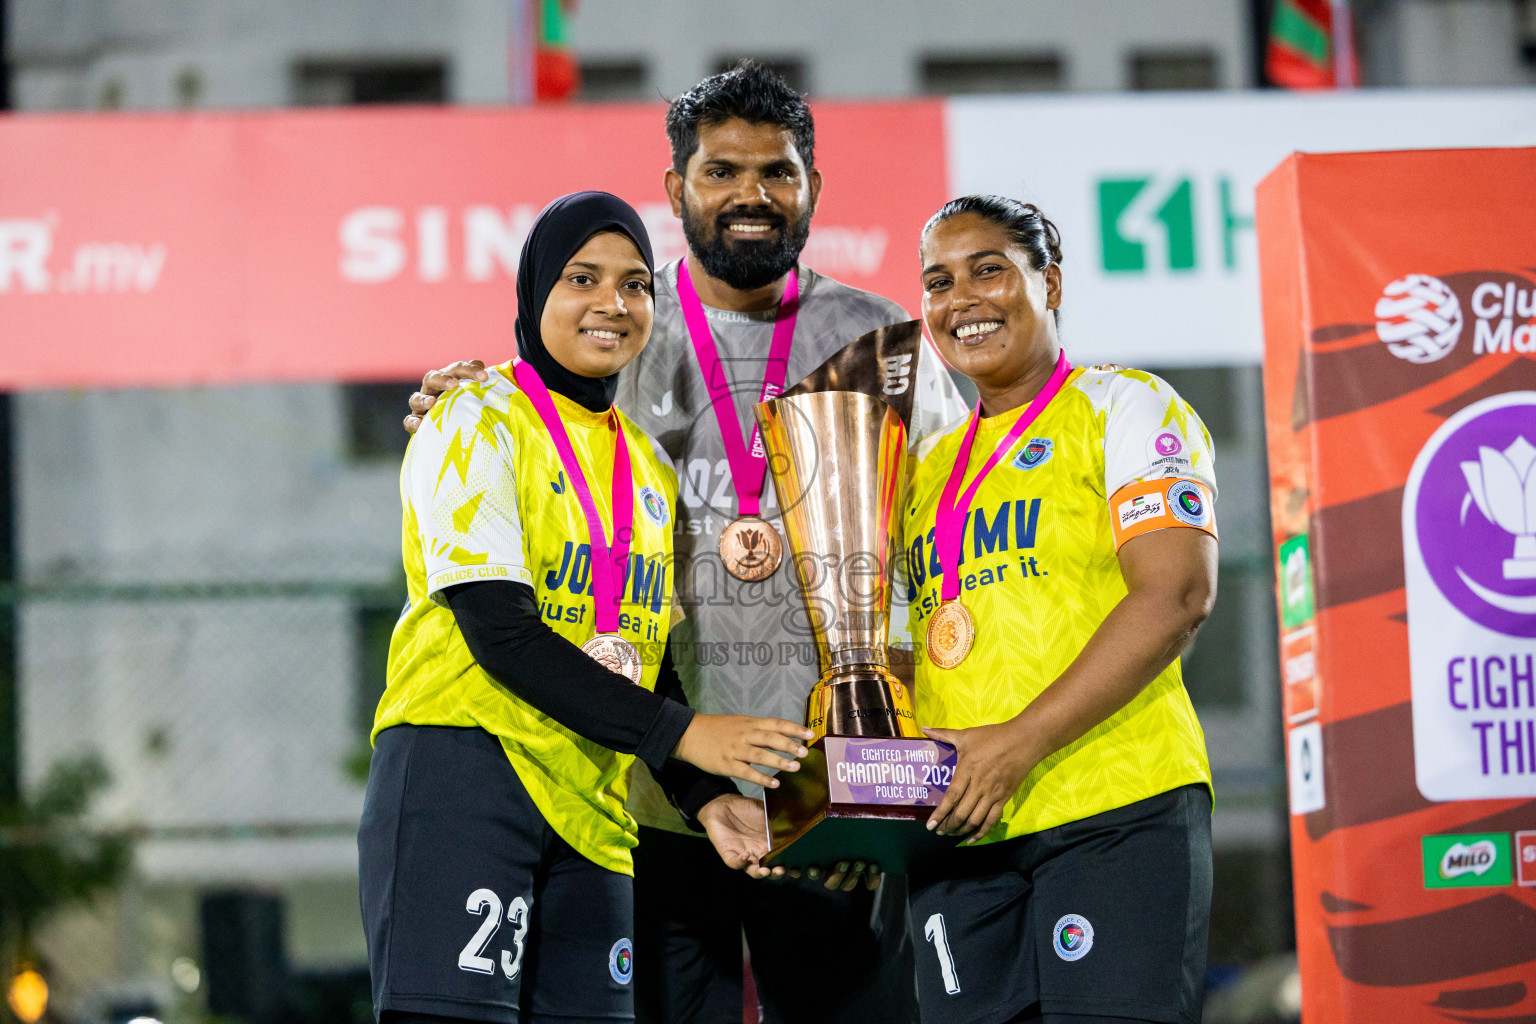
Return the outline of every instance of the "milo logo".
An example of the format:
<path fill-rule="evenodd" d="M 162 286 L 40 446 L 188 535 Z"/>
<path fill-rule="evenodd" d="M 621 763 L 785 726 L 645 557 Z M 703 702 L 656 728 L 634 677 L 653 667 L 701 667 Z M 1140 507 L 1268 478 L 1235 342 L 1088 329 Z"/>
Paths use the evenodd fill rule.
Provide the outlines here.
<path fill-rule="evenodd" d="M 1452 879 L 1467 874 L 1483 875 L 1489 871 L 1498 859 L 1498 850 L 1491 841 L 1485 840 L 1469 845 L 1457 843 L 1450 847 L 1442 857 L 1439 864 L 1439 873 L 1442 879 Z"/>
<path fill-rule="evenodd" d="M 1422 839 L 1425 888 L 1482 887 L 1511 885 L 1514 880 L 1509 833 L 1427 836 Z"/>

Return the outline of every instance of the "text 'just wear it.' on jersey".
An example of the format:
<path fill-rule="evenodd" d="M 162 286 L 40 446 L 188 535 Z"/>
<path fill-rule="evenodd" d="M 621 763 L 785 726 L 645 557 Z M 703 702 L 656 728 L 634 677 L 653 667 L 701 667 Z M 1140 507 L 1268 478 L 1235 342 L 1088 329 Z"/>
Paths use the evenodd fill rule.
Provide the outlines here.
<path fill-rule="evenodd" d="M 675 261 L 655 272 L 655 316 L 649 344 L 621 373 L 615 403 L 659 443 L 678 470 L 680 495 L 675 541 L 677 593 L 687 617 L 676 625 L 672 653 L 690 705 L 702 713 L 747 714 L 804 722 L 807 698 L 819 675 L 818 662 L 790 558 L 764 582 L 745 583 L 728 574 L 718 553 L 719 532 L 740 514 L 726 451 L 678 294 Z M 900 306 L 875 294 L 855 289 L 802 265 L 797 319 L 784 380 L 788 387 L 801 382 L 847 344 L 876 329 L 910 319 Z M 752 410 L 761 392 L 778 309 L 746 313 L 704 308 L 744 438 L 756 423 Z M 905 378 L 915 390 L 911 438 L 935 431 L 965 411 L 941 359 L 926 340 Z M 637 766 L 630 807 L 642 824 L 691 835 L 642 765 Z M 762 516 L 783 530 L 771 472 L 766 473 L 761 501 Z M 893 612 L 892 623 L 904 626 L 905 614 Z"/>
<path fill-rule="evenodd" d="M 632 758 L 584 739 L 500 687 L 475 662 L 442 598 L 443 589 L 462 583 L 502 580 L 532 586 L 545 624 L 578 647 L 595 636 L 590 535 L 578 497 L 530 399 L 513 383 L 510 363 L 491 369 L 488 382 L 459 387 L 435 404 L 408 448 L 400 480 L 404 512 L 402 545 L 410 600 L 392 635 L 387 688 L 377 711 L 373 735 L 395 724 L 477 726 L 498 737 L 526 790 L 556 833 L 585 857 L 610 870 L 631 874 L 637 825 L 624 807 Z M 634 486 L 633 536 L 619 614 L 619 634 L 637 646 L 644 664 L 641 685 L 653 690 L 672 615 L 672 516 L 677 480 L 668 460 L 618 409 L 597 414 L 555 393 L 555 403 L 610 538 L 613 518 L 609 492 L 618 422 L 628 438 Z"/>
<path fill-rule="evenodd" d="M 1170 494 L 1183 519 L 1162 508 L 1161 525 L 1214 530 L 1215 480 L 1211 439 L 1193 409 L 1162 380 L 1138 370 L 1078 369 L 982 483 L 973 500 L 960 539 L 960 598 L 976 623 L 974 643 L 963 663 L 942 670 L 918 654 L 915 683 L 918 720 L 925 726 L 957 729 L 997 723 L 1011 719 L 1069 666 L 1116 604 L 1128 593 L 1117 557 L 1120 507 L 1141 494 Z M 984 841 L 1010 838 L 1074 821 L 1185 785 L 1211 782 L 1204 738 L 1175 660 L 1121 710 L 1033 769 Z M 934 542 L 937 505 L 966 431 L 964 419 L 920 444 L 904 521 L 911 634 L 919 639 L 940 599 L 941 582 Z M 1014 425 L 1020 409 L 979 422 L 967 482 Z M 1152 526 L 1128 519 L 1125 540 Z"/>

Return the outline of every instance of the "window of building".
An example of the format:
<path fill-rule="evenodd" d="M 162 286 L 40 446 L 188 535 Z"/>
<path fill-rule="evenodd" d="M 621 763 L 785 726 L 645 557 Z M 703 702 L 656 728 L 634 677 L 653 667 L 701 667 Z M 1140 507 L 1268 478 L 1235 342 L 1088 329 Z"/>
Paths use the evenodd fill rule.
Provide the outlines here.
<path fill-rule="evenodd" d="M 126 94 L 126 89 L 124 84 L 120 79 L 112 78 L 101 83 L 97 95 L 97 108 L 103 110 L 114 110 L 121 109 L 124 105 Z"/>
<path fill-rule="evenodd" d="M 354 62 L 313 61 L 299 64 L 294 71 L 294 101 L 299 106 L 329 106 L 395 103 L 433 104 L 446 102 L 448 98 L 447 66 L 443 60 Z"/>
<path fill-rule="evenodd" d="M 1521 27 L 1517 39 L 1522 64 L 1528 74 L 1536 73 L 1536 0 L 1520 0 L 1519 22 Z"/>
<path fill-rule="evenodd" d="M 387 460 L 397 461 L 403 457 L 409 438 L 401 423 L 408 412 L 408 397 L 419 388 L 419 381 L 405 382 L 354 384 L 342 385 L 348 457 L 356 461 Z"/>
<path fill-rule="evenodd" d="M 739 54 L 721 58 L 714 67 L 717 72 L 728 71 L 737 65 L 742 58 L 749 58 L 782 76 L 795 91 L 803 94 L 809 91 L 808 75 L 806 65 L 802 59 L 791 57 L 769 57 L 758 55 Z"/>
<path fill-rule="evenodd" d="M 1217 60 L 1215 54 L 1208 51 L 1163 51 L 1132 54 L 1130 65 L 1131 89 L 1146 91 L 1177 90 L 1210 90 L 1218 87 Z"/>
<path fill-rule="evenodd" d="M 1062 58 L 1057 54 L 1038 53 L 1006 55 L 935 55 L 924 58 L 921 65 L 921 88 L 924 93 L 938 95 L 1059 91 L 1064 88 L 1065 75 Z"/>
<path fill-rule="evenodd" d="M 594 60 L 581 62 L 578 100 L 586 102 L 611 102 L 634 101 L 656 98 L 648 93 L 648 68 L 643 60 Z"/>
<path fill-rule="evenodd" d="M 184 108 L 194 108 L 199 105 L 205 90 L 205 83 L 201 71 L 193 67 L 185 67 L 176 76 L 174 86 L 178 106 Z"/>
<path fill-rule="evenodd" d="M 1520 0 L 1518 18 L 1520 25 L 1519 39 L 1521 56 L 1527 70 L 1536 70 L 1536 0 Z"/>

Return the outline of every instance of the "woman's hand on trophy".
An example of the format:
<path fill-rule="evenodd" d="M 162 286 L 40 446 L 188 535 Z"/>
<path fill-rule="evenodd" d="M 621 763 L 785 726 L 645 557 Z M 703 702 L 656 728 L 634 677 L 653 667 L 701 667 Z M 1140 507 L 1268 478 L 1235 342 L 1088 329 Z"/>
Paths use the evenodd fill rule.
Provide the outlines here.
<path fill-rule="evenodd" d="M 728 794 L 714 798 L 698 812 L 697 818 L 723 862 L 732 870 L 743 870 L 754 878 L 780 877 L 786 873 L 783 867 L 767 868 L 760 861 L 769 852 L 770 846 L 761 802 L 738 794 Z"/>
<path fill-rule="evenodd" d="M 674 756 L 713 774 L 732 777 L 768 788 L 777 788 L 780 782 L 757 769 L 758 765 L 783 771 L 799 771 L 799 758 L 807 754 L 806 744 L 815 734 L 803 725 L 780 719 L 759 718 L 750 716 L 695 714 L 673 752 Z"/>
<path fill-rule="evenodd" d="M 430 371 L 424 375 L 420 391 L 412 394 L 408 403 L 410 411 L 403 421 L 404 430 L 413 434 L 419 429 L 424 417 L 440 395 L 459 386 L 460 381 L 488 381 L 488 374 L 481 360 L 455 362 L 439 370 Z"/>
<path fill-rule="evenodd" d="M 932 739 L 948 743 L 956 748 L 958 756 L 953 779 L 944 796 L 927 821 L 927 828 L 947 836 L 972 836 L 968 843 L 975 843 L 997 823 L 1005 805 L 1040 759 L 1033 753 L 1033 746 L 1020 736 L 1016 719 L 1004 723 L 963 729 L 923 728 L 924 733 Z"/>

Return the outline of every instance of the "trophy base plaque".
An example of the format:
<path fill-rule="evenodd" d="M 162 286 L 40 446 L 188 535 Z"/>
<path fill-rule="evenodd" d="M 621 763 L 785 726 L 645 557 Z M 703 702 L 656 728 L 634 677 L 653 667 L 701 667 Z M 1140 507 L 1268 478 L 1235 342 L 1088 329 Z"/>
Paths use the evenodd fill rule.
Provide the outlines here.
<path fill-rule="evenodd" d="M 786 867 L 827 866 L 841 860 L 863 860 L 894 872 L 906 871 L 953 847 L 958 840 L 928 831 L 923 824 L 942 798 L 953 776 L 957 756 L 953 747 L 933 740 L 898 737 L 824 736 L 813 743 L 798 772 L 779 773 L 780 787 L 766 792 L 765 803 L 771 849 L 764 863 Z"/>

